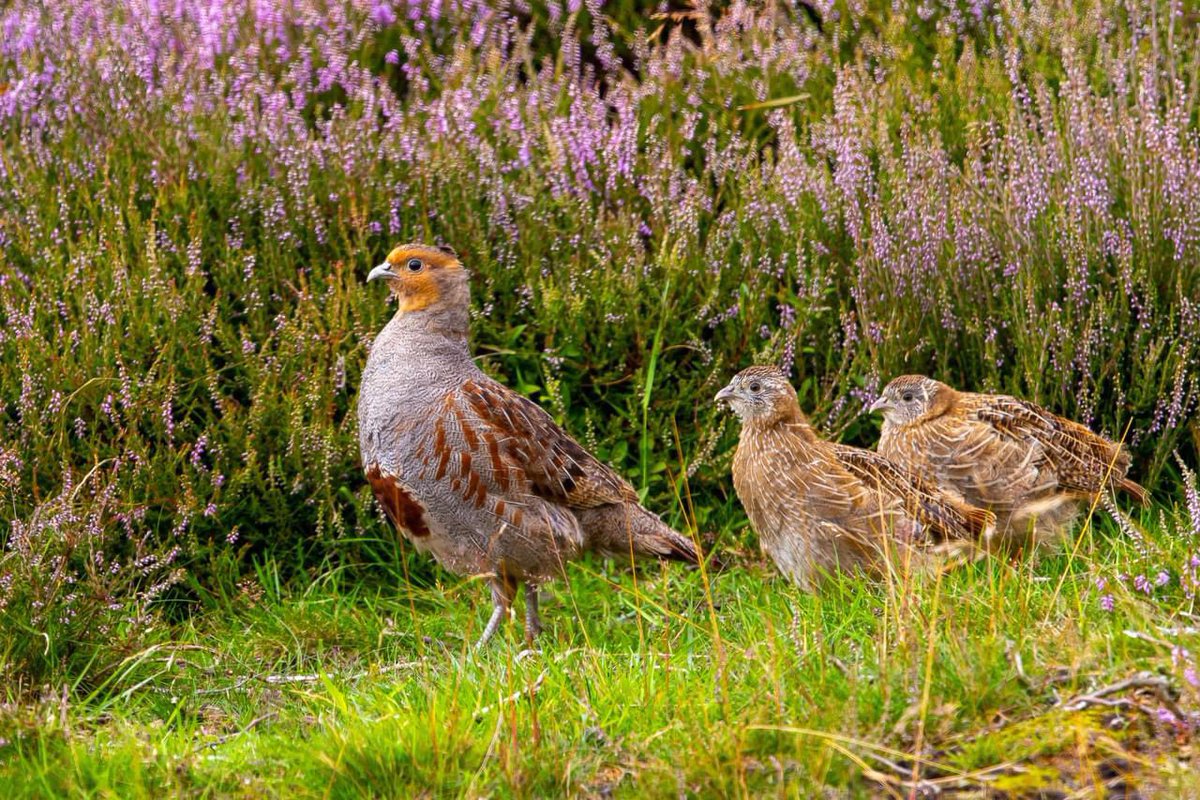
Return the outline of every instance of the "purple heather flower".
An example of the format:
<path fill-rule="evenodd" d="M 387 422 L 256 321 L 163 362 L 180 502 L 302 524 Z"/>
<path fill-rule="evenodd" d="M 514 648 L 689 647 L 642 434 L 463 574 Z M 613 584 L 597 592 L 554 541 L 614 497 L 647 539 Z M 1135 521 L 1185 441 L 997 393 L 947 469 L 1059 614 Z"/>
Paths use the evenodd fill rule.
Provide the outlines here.
<path fill-rule="evenodd" d="M 201 469 L 203 466 L 203 457 L 207 449 L 208 439 L 207 434 L 200 436 L 193 445 L 189 458 L 190 463 L 194 468 Z"/>

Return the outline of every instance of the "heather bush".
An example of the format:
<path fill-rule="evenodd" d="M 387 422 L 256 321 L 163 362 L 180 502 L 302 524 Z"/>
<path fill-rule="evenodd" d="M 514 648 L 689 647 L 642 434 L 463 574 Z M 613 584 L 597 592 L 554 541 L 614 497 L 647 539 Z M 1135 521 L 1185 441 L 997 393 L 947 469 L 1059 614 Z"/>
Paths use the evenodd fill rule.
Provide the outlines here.
<path fill-rule="evenodd" d="M 1131 442 L 1142 482 L 1171 484 L 1174 449 L 1195 464 L 1200 370 L 1200 142 L 1196 136 L 1198 47 L 1195 11 L 1169 1 L 816 3 L 820 26 L 788 4 L 738 2 L 657 17 L 655 4 L 554 2 L 513 10 L 505 3 L 420 0 L 14 3 L 0 11 L 0 136 L 0 491 L 4 493 L 3 630 L 24 632 L 8 669 L 37 673 L 36 660 L 71 658 L 61 647 L 152 623 L 146 604 L 188 563 L 192 581 L 175 598 L 191 600 L 267 553 L 294 575 L 330 559 L 361 560 L 372 539 L 389 537 L 359 474 L 352 407 L 366 348 L 390 311 L 379 291 L 362 283 L 367 270 L 399 239 L 452 243 L 475 273 L 474 339 L 484 367 L 541 402 L 681 523 L 677 494 L 686 475 L 697 523 L 709 528 L 729 517 L 726 422 L 709 400 L 730 373 L 758 358 L 782 362 L 821 425 L 852 442 L 871 443 L 876 423 L 862 414 L 877 388 L 897 372 L 925 371 L 962 386 L 1019 393 Z M 414 560 L 414 580 L 432 567 Z"/>
<path fill-rule="evenodd" d="M 102 680 L 134 652 L 156 622 L 150 606 L 183 576 L 177 562 L 182 548 L 171 540 L 180 533 L 179 528 L 162 537 L 147 518 L 148 507 L 138 500 L 138 464 L 112 459 L 79 476 L 66 469 L 60 492 L 39 502 L 27 519 L 12 519 L 8 525 L 4 552 L 0 556 L 0 674 L 14 695 L 42 688 L 40 682 L 58 674 L 87 675 L 90 681 Z"/>

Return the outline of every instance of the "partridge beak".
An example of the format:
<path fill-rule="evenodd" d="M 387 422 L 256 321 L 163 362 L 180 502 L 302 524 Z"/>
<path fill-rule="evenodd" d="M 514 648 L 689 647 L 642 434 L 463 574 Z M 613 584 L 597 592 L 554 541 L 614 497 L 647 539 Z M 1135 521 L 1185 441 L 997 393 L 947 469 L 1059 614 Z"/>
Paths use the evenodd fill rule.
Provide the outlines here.
<path fill-rule="evenodd" d="M 388 262 L 384 262 L 371 270 L 367 278 L 367 282 L 383 278 L 392 278 L 396 276 L 391 270 L 391 266 Z"/>
<path fill-rule="evenodd" d="M 870 412 L 873 413 L 893 408 L 892 404 L 885 397 L 881 396 L 870 406 Z"/>
<path fill-rule="evenodd" d="M 723 388 L 716 394 L 714 399 L 716 402 L 727 401 L 731 399 L 735 394 L 733 387 L 729 385 Z"/>

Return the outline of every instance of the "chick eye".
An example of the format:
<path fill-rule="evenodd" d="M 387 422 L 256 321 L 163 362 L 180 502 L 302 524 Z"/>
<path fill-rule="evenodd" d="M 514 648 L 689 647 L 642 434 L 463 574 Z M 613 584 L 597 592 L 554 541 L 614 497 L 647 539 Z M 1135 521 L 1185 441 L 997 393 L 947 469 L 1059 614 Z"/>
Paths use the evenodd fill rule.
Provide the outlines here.
<path fill-rule="evenodd" d="M 420 259 L 413 258 L 408 261 L 406 265 L 407 269 L 411 272 L 420 272 L 423 268 L 423 263 Z"/>
<path fill-rule="evenodd" d="M 757 382 L 752 382 L 749 386 L 750 391 L 754 393 L 758 393 L 761 389 L 761 383 Z"/>
<path fill-rule="evenodd" d="M 902 395 L 902 401 L 906 403 L 912 402 L 914 397 L 911 392 L 907 392 Z"/>

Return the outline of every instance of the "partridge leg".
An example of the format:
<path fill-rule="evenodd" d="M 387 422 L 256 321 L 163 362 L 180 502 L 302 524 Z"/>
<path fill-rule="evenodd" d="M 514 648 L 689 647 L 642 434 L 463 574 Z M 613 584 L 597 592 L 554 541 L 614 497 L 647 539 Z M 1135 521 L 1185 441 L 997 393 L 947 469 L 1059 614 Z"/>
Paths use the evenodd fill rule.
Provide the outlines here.
<path fill-rule="evenodd" d="M 525 586 L 525 635 L 527 646 L 532 646 L 533 642 L 542 632 L 542 625 L 538 611 L 539 602 L 538 593 L 538 588 L 535 584 L 527 582 Z"/>
<path fill-rule="evenodd" d="M 507 610 L 508 609 L 498 603 L 494 605 L 493 612 L 482 634 L 475 644 L 473 648 L 477 651 L 482 650 L 494 636 Z"/>
<path fill-rule="evenodd" d="M 501 622 L 510 609 L 516 588 L 515 582 L 508 582 L 501 577 L 492 581 L 491 586 L 493 605 L 493 611 L 483 632 L 473 648 L 477 651 L 482 650 L 494 636 L 498 629 Z"/>

